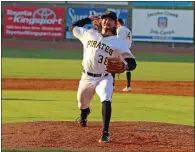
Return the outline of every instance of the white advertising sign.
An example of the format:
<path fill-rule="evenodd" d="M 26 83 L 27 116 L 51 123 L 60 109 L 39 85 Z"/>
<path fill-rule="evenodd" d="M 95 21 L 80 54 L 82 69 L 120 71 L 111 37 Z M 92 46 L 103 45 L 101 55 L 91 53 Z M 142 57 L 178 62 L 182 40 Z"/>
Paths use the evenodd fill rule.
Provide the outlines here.
<path fill-rule="evenodd" d="M 176 42 L 189 43 L 193 43 L 194 24 L 194 20 L 193 11 L 191 10 L 174 10 L 168 9 L 170 10 L 160 9 L 133 9 L 132 22 L 133 41 L 141 41 L 162 42 Z"/>

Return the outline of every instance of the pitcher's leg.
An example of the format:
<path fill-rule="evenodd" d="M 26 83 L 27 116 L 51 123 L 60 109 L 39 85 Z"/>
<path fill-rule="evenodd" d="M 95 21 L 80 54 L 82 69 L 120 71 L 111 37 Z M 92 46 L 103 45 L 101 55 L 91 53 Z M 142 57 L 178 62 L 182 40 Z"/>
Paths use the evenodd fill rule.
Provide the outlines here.
<path fill-rule="evenodd" d="M 113 87 L 113 78 L 110 74 L 109 76 L 105 76 L 99 83 L 96 87 L 95 90 L 100 99 L 101 102 L 106 101 L 104 100 L 108 101 L 112 101 Z"/>
<path fill-rule="evenodd" d="M 95 93 L 95 89 L 93 85 L 91 83 L 84 81 L 86 80 L 81 80 L 79 86 L 77 94 L 78 106 L 81 111 L 80 118 L 79 122 L 82 127 L 86 127 L 87 123 L 87 116 L 89 115 L 90 111 L 90 110 L 89 106 L 92 99 Z"/>
<path fill-rule="evenodd" d="M 96 88 L 96 92 L 100 98 L 102 105 L 102 116 L 103 124 L 102 135 L 99 141 L 100 142 L 108 142 L 110 141 L 109 136 L 109 126 L 111 117 L 111 113 L 112 109 L 111 104 L 113 89 L 113 78 L 111 77 L 112 78 L 108 77 L 105 77 L 98 85 Z"/>
<path fill-rule="evenodd" d="M 102 134 L 100 139 L 99 142 L 108 142 L 110 141 L 109 134 L 109 127 L 110 123 L 111 115 L 112 110 L 111 103 L 110 101 L 103 101 L 102 104 L 102 113 L 103 125 Z"/>

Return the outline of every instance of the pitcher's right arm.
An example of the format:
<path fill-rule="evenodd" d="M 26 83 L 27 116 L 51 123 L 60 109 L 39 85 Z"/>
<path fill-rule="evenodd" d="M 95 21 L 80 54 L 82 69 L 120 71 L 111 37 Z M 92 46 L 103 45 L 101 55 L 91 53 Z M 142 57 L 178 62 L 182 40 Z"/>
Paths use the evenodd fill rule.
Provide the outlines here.
<path fill-rule="evenodd" d="M 73 25 L 69 27 L 69 31 L 71 31 L 75 37 L 77 37 L 83 44 L 84 38 L 85 40 L 85 35 L 88 29 L 84 28 L 83 26 L 87 24 L 92 24 L 90 23 L 98 17 L 94 16 L 89 16 L 89 17 L 79 20 L 72 24 Z"/>

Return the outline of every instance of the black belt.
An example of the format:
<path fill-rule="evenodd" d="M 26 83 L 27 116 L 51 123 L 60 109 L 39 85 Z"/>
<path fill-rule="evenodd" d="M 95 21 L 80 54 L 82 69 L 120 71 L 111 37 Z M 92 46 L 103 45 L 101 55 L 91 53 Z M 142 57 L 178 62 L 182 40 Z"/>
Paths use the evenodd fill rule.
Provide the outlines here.
<path fill-rule="evenodd" d="M 86 74 L 93 77 L 97 77 L 108 76 L 108 73 L 104 74 L 96 74 L 88 72 L 85 72 L 85 70 L 83 70 L 83 73 L 87 73 Z"/>

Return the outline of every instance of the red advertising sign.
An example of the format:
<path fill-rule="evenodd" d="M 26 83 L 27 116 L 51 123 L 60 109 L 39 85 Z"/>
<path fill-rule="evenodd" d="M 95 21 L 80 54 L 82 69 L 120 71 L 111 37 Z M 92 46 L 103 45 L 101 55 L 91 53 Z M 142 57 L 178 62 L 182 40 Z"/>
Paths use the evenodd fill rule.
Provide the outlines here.
<path fill-rule="evenodd" d="M 4 8 L 4 36 L 28 37 L 51 38 L 64 38 L 64 26 L 65 14 L 65 10 L 64 8 L 52 7 L 48 8 L 42 7 L 31 7 L 9 6 Z"/>

